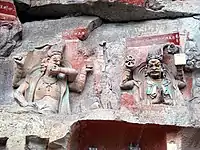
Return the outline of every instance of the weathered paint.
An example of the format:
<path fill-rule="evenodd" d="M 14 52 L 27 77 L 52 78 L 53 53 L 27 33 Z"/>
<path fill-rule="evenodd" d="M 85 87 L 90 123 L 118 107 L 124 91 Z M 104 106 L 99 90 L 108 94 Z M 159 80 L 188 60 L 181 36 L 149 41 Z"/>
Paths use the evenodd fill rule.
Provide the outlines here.
<path fill-rule="evenodd" d="M 136 102 L 134 98 L 133 94 L 128 93 L 124 93 L 121 95 L 121 99 L 120 102 L 121 106 L 125 106 L 127 108 L 133 108 L 135 106 Z"/>
<path fill-rule="evenodd" d="M 156 44 L 164 44 L 169 42 L 170 43 L 174 43 L 176 45 L 180 45 L 180 37 L 179 32 L 175 32 L 177 33 L 164 34 L 160 35 L 147 36 L 139 37 L 131 38 L 127 38 L 126 43 L 126 47 L 135 47 L 144 46 Z"/>
<path fill-rule="evenodd" d="M 190 76 L 186 76 L 186 87 L 182 90 L 183 96 L 184 94 L 185 99 L 190 99 L 192 96 L 192 92 L 193 82 L 193 78 Z"/>
<path fill-rule="evenodd" d="M 79 40 L 77 39 L 81 40 L 85 40 L 87 37 L 89 33 L 87 28 L 82 27 L 78 27 L 78 28 L 70 30 L 68 30 L 64 31 L 62 37 L 64 38 L 62 39 L 69 40 Z"/>
<path fill-rule="evenodd" d="M 14 4 L 10 2 L 0 1 L 0 13 L 10 15 L 17 16 L 16 10 Z"/>
<path fill-rule="evenodd" d="M 131 4 L 139 6 L 145 6 L 145 0 L 119 0 L 120 2 L 125 3 Z"/>

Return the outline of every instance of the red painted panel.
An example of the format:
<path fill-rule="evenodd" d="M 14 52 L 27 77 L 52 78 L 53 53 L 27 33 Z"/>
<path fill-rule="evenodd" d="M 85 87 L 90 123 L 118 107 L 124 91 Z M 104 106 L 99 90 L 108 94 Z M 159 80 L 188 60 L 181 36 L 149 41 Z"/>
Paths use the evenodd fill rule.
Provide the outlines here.
<path fill-rule="evenodd" d="M 183 94 L 186 99 L 190 99 L 192 95 L 193 79 L 191 76 L 186 76 L 186 86 L 182 91 Z"/>
<path fill-rule="evenodd" d="M 78 41 L 67 41 L 66 44 L 65 50 L 65 54 L 64 54 L 67 59 L 69 63 L 73 68 L 78 69 L 82 68 L 85 64 L 85 59 L 83 55 L 83 54 L 80 53 L 78 49 Z"/>
<path fill-rule="evenodd" d="M 89 33 L 87 28 L 82 27 L 78 27 L 78 28 L 72 30 L 68 30 L 64 31 L 62 37 L 63 35 L 63 39 L 68 40 L 79 40 L 77 39 L 83 40 L 88 36 L 88 32 Z"/>
<path fill-rule="evenodd" d="M 16 16 L 4 14 L 2 13 L 0 13 L 0 20 L 7 21 L 5 22 L 10 21 L 15 21 L 16 20 Z"/>
<path fill-rule="evenodd" d="M 124 3 L 133 4 L 139 6 L 144 6 L 145 4 L 145 0 L 120 0 L 120 2 Z"/>
<path fill-rule="evenodd" d="M 160 35 L 146 36 L 143 37 L 129 38 L 126 40 L 126 47 L 135 47 L 144 46 L 156 44 L 164 44 L 168 42 L 173 43 L 176 45 L 180 45 L 180 36 L 178 32 L 177 33 L 173 33 Z"/>
<path fill-rule="evenodd" d="M 124 106 L 128 108 L 133 108 L 135 105 L 135 100 L 133 94 L 125 93 L 124 92 L 121 96 L 121 101 L 120 99 L 121 105 L 122 106 Z"/>
<path fill-rule="evenodd" d="M 128 150 L 128 147 L 130 143 L 137 143 L 137 142 L 141 135 L 140 143 L 140 146 L 142 150 L 166 150 L 166 133 L 171 132 L 177 132 L 177 127 L 176 129 L 172 127 L 165 127 L 157 125 L 143 125 L 126 123 L 122 122 L 112 121 L 81 121 L 79 125 L 80 128 L 78 129 L 75 136 L 79 138 L 74 141 L 74 142 L 78 143 L 78 150 L 88 150 L 88 148 L 92 146 L 98 148 L 98 150 Z M 143 131 L 142 133 L 142 129 L 144 129 Z M 73 145 L 73 143 L 70 144 Z"/>
<path fill-rule="evenodd" d="M 0 13 L 6 14 L 9 15 L 17 16 L 17 15 L 15 7 L 13 3 L 9 2 L 0 1 Z"/>

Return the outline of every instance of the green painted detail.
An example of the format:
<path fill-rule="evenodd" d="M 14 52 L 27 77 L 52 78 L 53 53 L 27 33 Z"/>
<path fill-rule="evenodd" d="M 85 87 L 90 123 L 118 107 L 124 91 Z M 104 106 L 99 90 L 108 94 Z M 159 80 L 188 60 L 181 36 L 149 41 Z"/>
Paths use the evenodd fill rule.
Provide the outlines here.
<path fill-rule="evenodd" d="M 67 111 L 69 114 L 71 112 L 70 108 L 69 97 L 69 90 L 68 83 L 66 83 L 66 90 L 64 95 L 62 99 L 62 104 L 61 105 L 62 109 L 61 107 L 62 110 L 65 109 L 64 111 Z"/>
<path fill-rule="evenodd" d="M 170 97 L 171 98 L 172 98 L 172 94 L 173 96 L 171 89 L 170 84 L 171 86 L 171 82 L 169 80 L 165 79 L 162 80 L 162 82 L 158 83 L 155 82 L 150 79 L 147 80 L 147 85 L 146 94 L 149 95 L 156 95 L 157 93 L 157 89 L 161 89 L 163 90 L 163 94 L 165 95 L 169 95 Z"/>

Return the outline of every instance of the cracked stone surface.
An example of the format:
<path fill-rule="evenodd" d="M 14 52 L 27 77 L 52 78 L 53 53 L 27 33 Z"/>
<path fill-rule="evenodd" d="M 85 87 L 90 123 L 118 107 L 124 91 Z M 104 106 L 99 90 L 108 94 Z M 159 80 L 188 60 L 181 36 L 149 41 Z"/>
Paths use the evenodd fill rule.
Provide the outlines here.
<path fill-rule="evenodd" d="M 25 19 L 23 14 L 28 15 L 34 19 L 51 18 L 57 18 L 65 16 L 69 16 L 90 15 L 97 16 L 105 20 L 112 22 L 123 22 L 141 20 L 146 20 L 164 18 L 170 18 L 187 17 L 199 14 L 200 10 L 200 2 L 197 0 L 188 0 L 180 1 L 162 0 L 158 1 L 152 0 L 149 2 L 152 3 L 155 8 L 151 9 L 148 7 L 143 6 L 134 4 L 134 0 L 129 2 L 128 0 L 124 2 L 115 0 L 113 1 L 107 1 L 99 0 L 91 1 L 93 0 L 85 1 L 69 1 L 61 0 L 51 1 L 45 0 L 41 1 L 37 0 L 33 1 L 26 1 L 20 0 L 22 1 L 17 1 L 16 5 L 21 13 L 18 15 Z M 24 5 L 26 3 L 27 9 L 23 11 L 20 5 Z M 162 6 L 161 8 L 160 10 L 160 6 Z"/>
<path fill-rule="evenodd" d="M 16 11 L 15 6 L 12 0 L 6 0 L 8 1 L 4 1 L 0 2 L 0 57 L 7 57 L 14 51 L 12 50 L 19 46 L 20 46 L 21 39 L 22 33 L 22 27 L 21 23 L 16 15 Z"/>
<path fill-rule="evenodd" d="M 58 41 L 62 39 L 62 35 L 64 31 L 67 31 L 71 29 L 75 29 L 80 27 L 85 28 L 89 31 L 89 33 L 93 31 L 95 28 L 99 27 L 102 23 L 102 21 L 97 17 L 81 16 L 83 17 L 73 17 L 60 19 L 56 20 L 38 21 L 32 22 L 28 22 L 23 24 L 23 36 L 22 34 L 23 41 L 22 45 L 15 50 L 15 52 L 18 52 L 34 50 L 35 47 L 38 47 L 44 45 L 48 43 L 55 43 L 60 42 Z M 30 41 L 30 37 L 32 37 L 31 39 Z"/>

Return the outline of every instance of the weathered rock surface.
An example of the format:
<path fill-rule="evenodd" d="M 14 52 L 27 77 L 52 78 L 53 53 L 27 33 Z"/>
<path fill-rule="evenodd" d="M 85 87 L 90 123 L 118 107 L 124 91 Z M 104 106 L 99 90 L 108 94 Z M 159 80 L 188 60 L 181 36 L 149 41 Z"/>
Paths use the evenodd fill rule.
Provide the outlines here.
<path fill-rule="evenodd" d="M 199 4 L 200 4 L 199 0 L 185 1 L 176 1 L 166 0 L 168 1 L 163 0 L 158 2 L 153 0 L 146 4 L 145 1 L 138 2 L 125 0 L 117 1 L 118 0 L 112 1 L 104 1 L 100 0 L 90 1 L 71 1 L 67 0 L 67 1 L 63 0 L 49 1 L 46 0 L 42 1 L 37 0 L 33 1 L 21 0 L 16 2 L 16 7 L 17 5 L 20 18 L 24 21 L 28 21 L 27 15 L 28 16 L 34 20 L 49 18 L 59 18 L 65 16 L 69 16 L 90 15 L 97 16 L 105 20 L 113 22 L 124 22 L 131 21 L 146 20 L 164 18 L 168 18 L 187 17 L 199 14 L 200 10 Z M 19 6 L 26 4 L 26 9 L 22 10 L 24 7 Z"/>
<path fill-rule="evenodd" d="M 3 1 L 1 2 L 0 3 L 0 56 L 6 57 L 9 56 L 13 49 L 20 45 L 21 38 L 22 34 L 22 28 L 21 23 L 17 17 L 15 6 L 14 7 L 13 1 Z"/>
<path fill-rule="evenodd" d="M 51 44 L 59 42 L 62 38 L 64 32 L 70 32 L 70 30 L 72 30 L 82 28 L 86 29 L 88 31 L 88 35 L 85 37 L 89 36 L 90 32 L 92 32 L 95 28 L 99 27 L 102 23 L 101 19 L 97 18 L 99 17 L 94 17 L 85 16 L 81 17 L 74 17 L 66 18 L 55 20 L 42 21 L 28 22 L 24 24 L 23 25 L 23 36 L 22 34 L 23 41 L 22 45 L 15 50 L 15 52 L 29 51 L 34 49 L 36 47 L 42 46 L 46 44 Z M 32 37 L 31 39 L 30 41 L 30 37 Z"/>
<path fill-rule="evenodd" d="M 13 69 L 13 65 L 12 61 L 11 61 L 7 59 L 4 58 L 0 59 L 0 66 L 1 70 L 0 75 L 0 88 L 1 86 L 0 91 L 0 102 L 1 106 L 3 104 L 9 104 L 13 102 L 13 98 L 12 93 L 13 89 L 12 88 Z"/>
<path fill-rule="evenodd" d="M 102 109 L 94 110 L 82 113 L 67 116 L 65 115 L 46 115 L 28 112 L 22 109 L 17 111 L 17 105 L 13 105 L 11 106 L 5 106 L 1 110 L 2 114 L 0 118 L 1 122 L 0 129 L 0 136 L 5 138 L 5 136 L 9 137 L 8 142 L 9 149 L 13 150 L 22 148 L 25 144 L 25 137 L 32 135 L 37 135 L 37 137 L 49 139 L 49 143 L 53 146 L 54 141 L 65 138 L 65 136 L 71 137 L 73 127 L 78 121 L 85 120 L 92 120 L 113 121 L 111 120 L 119 121 L 123 121 L 132 123 L 147 124 L 145 123 L 152 124 L 157 124 L 157 121 L 162 119 L 162 125 L 172 125 L 188 127 L 194 127 L 190 121 L 190 118 L 187 118 L 192 115 L 188 113 L 188 108 L 179 108 L 179 113 L 178 111 L 174 112 L 175 107 L 169 107 L 162 110 L 157 108 L 150 108 L 150 107 L 146 110 L 142 109 L 142 110 L 137 109 L 134 113 L 122 110 L 121 111 L 117 110 Z M 41 144 L 41 140 L 40 143 L 35 145 L 37 146 Z M 195 126 L 199 128 L 199 125 Z M 41 147 L 45 147 L 42 144 Z M 33 142 L 31 145 L 34 146 Z M 156 113 L 159 111 L 161 113 Z"/>

